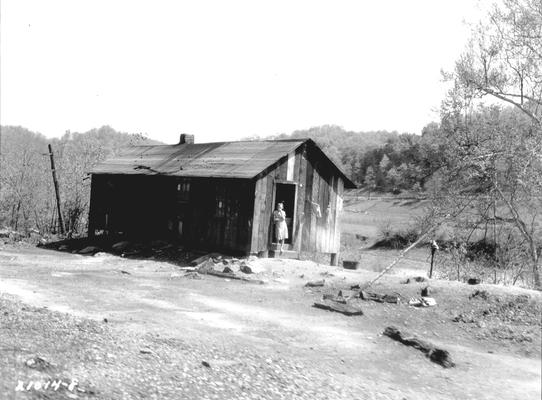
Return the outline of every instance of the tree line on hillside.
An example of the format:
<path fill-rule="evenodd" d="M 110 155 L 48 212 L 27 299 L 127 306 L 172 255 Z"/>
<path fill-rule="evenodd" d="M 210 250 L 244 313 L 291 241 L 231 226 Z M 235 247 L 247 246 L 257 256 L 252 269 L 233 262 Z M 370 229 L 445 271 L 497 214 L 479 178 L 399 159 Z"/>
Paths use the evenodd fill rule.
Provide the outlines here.
<path fill-rule="evenodd" d="M 297 130 L 290 134 L 283 134 L 265 137 L 269 139 L 311 138 L 319 144 L 336 164 L 340 166 L 345 172 L 357 185 L 373 190 L 385 192 L 397 192 L 405 190 L 423 191 L 427 182 L 442 163 L 439 155 L 442 150 L 438 144 L 435 134 L 438 130 L 438 123 L 430 123 L 423 130 L 421 135 L 384 131 L 354 132 L 345 130 L 341 127 L 333 125 L 326 125 L 305 130 Z M 258 136 L 251 139 L 259 139 Z"/>

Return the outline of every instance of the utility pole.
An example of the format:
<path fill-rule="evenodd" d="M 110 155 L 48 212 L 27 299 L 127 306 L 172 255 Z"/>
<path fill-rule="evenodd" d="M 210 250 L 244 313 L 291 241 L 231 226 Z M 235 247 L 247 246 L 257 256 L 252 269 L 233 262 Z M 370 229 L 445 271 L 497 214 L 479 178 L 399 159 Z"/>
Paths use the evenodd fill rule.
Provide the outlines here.
<path fill-rule="evenodd" d="M 51 165 L 52 175 L 54 184 L 57 206 L 58 216 L 60 232 L 63 236 L 64 232 L 64 225 L 62 217 L 60 199 L 59 188 L 57 179 L 53 153 L 51 145 L 52 144 L 48 144 L 48 147 Z"/>

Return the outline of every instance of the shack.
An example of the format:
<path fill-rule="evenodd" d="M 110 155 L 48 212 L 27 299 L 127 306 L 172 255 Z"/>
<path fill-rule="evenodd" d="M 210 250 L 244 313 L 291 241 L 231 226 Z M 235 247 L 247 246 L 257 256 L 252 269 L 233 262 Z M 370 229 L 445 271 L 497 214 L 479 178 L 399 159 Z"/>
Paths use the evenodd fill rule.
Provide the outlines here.
<path fill-rule="evenodd" d="M 355 188 L 354 184 L 314 141 L 307 139 L 248 141 L 210 143 L 194 143 L 193 135 L 182 134 L 180 142 L 175 145 L 134 146 L 127 148 L 117 156 L 98 164 L 91 172 L 91 196 L 89 216 L 89 237 L 101 234 L 152 239 L 161 238 L 177 241 L 190 248 L 265 256 L 277 256 L 272 214 L 278 202 L 283 202 L 287 217 L 289 235 L 283 256 L 295 258 L 302 252 L 331 254 L 331 263 L 336 264 L 340 245 L 339 217 L 342 207 L 342 196 L 345 188 Z"/>

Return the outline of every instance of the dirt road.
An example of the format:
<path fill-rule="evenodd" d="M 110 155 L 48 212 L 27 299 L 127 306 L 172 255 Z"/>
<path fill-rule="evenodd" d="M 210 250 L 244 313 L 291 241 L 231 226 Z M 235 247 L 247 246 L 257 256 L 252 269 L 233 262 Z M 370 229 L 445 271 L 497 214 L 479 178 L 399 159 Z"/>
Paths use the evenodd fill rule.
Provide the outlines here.
<path fill-rule="evenodd" d="M 117 389 L 106 383 L 97 381 L 100 365 L 72 360 L 70 366 L 72 375 L 76 371 L 96 388 L 95 398 L 115 398 L 116 390 L 125 398 L 305 398 L 416 399 L 540 399 L 540 352 L 530 349 L 536 342 L 521 347 L 488 341 L 480 342 L 443 316 L 442 310 L 416 309 L 402 305 L 364 303 L 364 317 L 348 317 L 316 309 L 310 306 L 322 295 L 317 289 L 312 290 L 302 287 L 308 279 L 326 277 L 330 285 L 343 285 L 372 277 L 375 272 L 349 272 L 308 262 L 269 259 L 254 261 L 254 268 L 267 283 L 260 285 L 205 276 L 201 280 L 183 277 L 177 266 L 164 262 L 128 259 L 110 255 L 82 256 L 28 247 L 5 247 L 0 250 L 0 291 L 35 307 L 40 307 L 103 323 L 105 317 L 111 337 L 134 341 L 136 348 L 144 344 L 157 347 L 153 352 L 158 355 L 167 341 L 167 353 L 160 363 L 137 359 L 137 374 L 153 374 L 154 368 L 166 368 L 170 371 L 179 371 L 181 361 L 170 353 L 183 354 L 181 373 L 168 375 L 167 382 L 177 388 L 176 395 L 168 397 L 151 385 L 132 387 L 130 381 L 134 376 L 130 374 L 117 382 Z M 389 325 L 399 326 L 449 350 L 457 364 L 455 368 L 445 369 L 429 361 L 422 353 L 391 341 L 380 334 Z M 471 289 L 459 284 L 434 282 L 439 305 L 449 296 Z M 104 368 L 114 376 L 115 365 L 131 368 L 128 358 L 112 349 L 112 358 L 123 359 Z M 4 382 L 4 399 L 31 394 L 8 392 L 17 382 Z M 375 289 L 399 287 L 398 277 L 391 276 Z M 540 301 L 539 294 L 516 289 L 511 292 L 526 293 Z M 205 356 L 212 368 L 200 367 Z M 16 371 L 8 377 L 15 380 L 23 373 Z"/>

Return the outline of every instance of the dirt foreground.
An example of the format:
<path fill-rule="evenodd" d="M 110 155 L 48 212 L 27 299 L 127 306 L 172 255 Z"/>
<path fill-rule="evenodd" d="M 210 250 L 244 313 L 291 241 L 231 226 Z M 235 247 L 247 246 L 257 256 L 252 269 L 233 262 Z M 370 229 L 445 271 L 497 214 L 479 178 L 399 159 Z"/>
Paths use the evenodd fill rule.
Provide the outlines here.
<path fill-rule="evenodd" d="M 334 293 L 375 276 L 376 272 L 367 270 L 349 271 L 305 261 L 262 259 L 249 262 L 254 272 L 250 277 L 264 281 L 263 285 L 205 275 L 187 274 L 177 266 L 163 261 L 128 259 L 101 253 L 91 257 L 23 246 L 4 246 L 0 250 L 0 399 L 39 398 L 46 399 L 80 398 L 97 399 L 407 399 L 541 399 L 540 319 L 541 299 L 540 292 L 486 285 L 470 286 L 454 282 L 438 281 L 404 284 L 405 275 L 399 270 L 374 286 L 374 292 L 399 294 L 404 302 L 392 304 L 358 300 L 365 315 L 351 317 L 311 307 L 325 293 Z M 457 366 L 446 369 L 430 361 L 423 353 L 381 335 L 385 328 L 393 325 L 449 351 Z M 409 307 L 408 300 L 429 284 L 437 306 L 424 308 Z M 29 386 L 29 382 L 55 381 L 67 382 L 56 390 Z M 325 279 L 324 287 L 306 288 L 307 280 Z M 477 289 L 484 294 L 473 296 Z"/>

